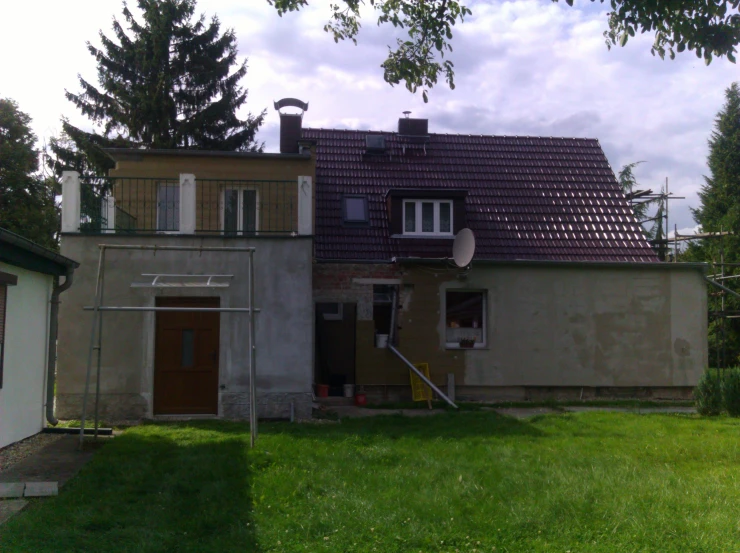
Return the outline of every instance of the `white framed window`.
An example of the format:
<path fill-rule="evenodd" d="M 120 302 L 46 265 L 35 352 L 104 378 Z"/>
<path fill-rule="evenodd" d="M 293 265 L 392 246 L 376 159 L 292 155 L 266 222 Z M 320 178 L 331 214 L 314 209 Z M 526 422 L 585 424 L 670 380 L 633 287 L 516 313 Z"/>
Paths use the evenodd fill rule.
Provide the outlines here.
<path fill-rule="evenodd" d="M 249 234 L 256 233 L 259 229 L 259 199 L 258 190 L 253 187 L 230 187 L 224 189 L 222 193 L 222 209 L 221 216 L 222 228 L 225 234 Z"/>
<path fill-rule="evenodd" d="M 487 300 L 485 291 L 475 290 L 462 290 L 450 289 L 445 292 L 445 340 L 447 349 L 473 349 L 486 347 L 487 325 Z"/>
<path fill-rule="evenodd" d="M 449 200 L 435 200 L 416 199 L 403 201 L 403 235 L 430 236 L 453 236 L 453 202 Z"/>
<path fill-rule="evenodd" d="M 157 231 L 162 232 L 177 232 L 179 228 L 180 188 L 179 184 L 167 184 L 159 183 L 157 189 Z"/>

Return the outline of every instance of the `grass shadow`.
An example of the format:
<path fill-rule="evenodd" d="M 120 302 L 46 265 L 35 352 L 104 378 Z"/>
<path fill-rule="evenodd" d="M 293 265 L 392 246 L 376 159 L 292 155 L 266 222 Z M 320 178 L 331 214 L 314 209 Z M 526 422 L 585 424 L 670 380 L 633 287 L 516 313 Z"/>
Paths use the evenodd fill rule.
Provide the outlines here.
<path fill-rule="evenodd" d="M 91 462 L 54 498 L 34 501 L 25 512 L 9 522 L 0 533 L 0 551 L 37 552 L 79 551 L 124 552 L 219 552 L 233 549 L 238 543 L 242 550 L 256 550 L 256 545 L 251 518 L 250 474 L 261 460 L 257 457 L 247 458 L 247 444 L 243 435 L 224 433 L 208 427 L 143 425 L 130 430 L 99 451 Z"/>
<path fill-rule="evenodd" d="M 391 439 L 414 438 L 425 440 L 433 439 L 488 438 L 515 436 L 541 437 L 543 432 L 528 422 L 492 412 L 465 411 L 457 413 L 453 412 L 424 416 L 384 415 L 369 417 L 343 418 L 337 422 L 295 424 L 285 423 L 274 423 L 261 426 L 260 432 L 288 434 L 298 437 L 318 437 L 339 438 L 349 436 L 382 437 Z"/>

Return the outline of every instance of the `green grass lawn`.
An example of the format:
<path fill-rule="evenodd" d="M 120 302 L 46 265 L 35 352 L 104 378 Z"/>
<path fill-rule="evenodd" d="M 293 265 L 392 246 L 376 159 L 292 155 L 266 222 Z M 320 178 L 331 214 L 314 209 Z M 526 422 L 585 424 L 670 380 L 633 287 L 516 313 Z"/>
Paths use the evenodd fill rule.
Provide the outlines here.
<path fill-rule="evenodd" d="M 487 412 L 468 411 L 420 418 L 380 417 L 321 424 L 264 424 L 255 452 L 248 449 L 248 426 L 220 421 L 133 427 L 104 447 L 57 498 L 38 500 L 0 530 L 0 551 L 47 552 L 382 552 L 675 552 L 688 553 L 735 552 L 740 550 L 740 421 L 727 418 L 703 419 L 689 416 L 612 413 L 557 414 L 519 421 Z"/>

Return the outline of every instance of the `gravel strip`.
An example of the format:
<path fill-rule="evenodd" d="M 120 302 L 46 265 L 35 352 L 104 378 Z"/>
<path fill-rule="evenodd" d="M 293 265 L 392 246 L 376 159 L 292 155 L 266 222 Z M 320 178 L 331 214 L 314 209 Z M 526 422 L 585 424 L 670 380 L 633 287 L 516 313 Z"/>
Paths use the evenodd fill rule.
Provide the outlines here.
<path fill-rule="evenodd" d="M 40 433 L 23 440 L 12 444 L 0 450 L 0 473 L 5 471 L 20 461 L 44 448 L 45 446 L 62 438 L 62 435 L 48 434 Z"/>

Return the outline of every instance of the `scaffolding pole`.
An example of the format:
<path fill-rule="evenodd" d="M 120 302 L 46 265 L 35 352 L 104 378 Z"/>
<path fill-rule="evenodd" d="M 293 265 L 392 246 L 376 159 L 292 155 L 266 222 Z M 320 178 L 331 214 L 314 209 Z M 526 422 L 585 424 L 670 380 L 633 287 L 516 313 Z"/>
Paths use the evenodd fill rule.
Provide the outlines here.
<path fill-rule="evenodd" d="M 96 281 L 96 288 L 93 311 L 93 319 L 91 329 L 90 339 L 87 363 L 85 386 L 83 399 L 79 439 L 79 449 L 82 450 L 84 443 L 84 432 L 86 419 L 87 403 L 89 393 L 90 377 L 92 366 L 92 358 L 95 345 L 95 334 L 99 313 L 102 270 L 105 254 L 105 246 L 100 249 Z"/>
<path fill-rule="evenodd" d="M 256 385 L 256 364 L 255 323 L 254 312 L 250 309 L 249 326 L 250 371 L 250 442 L 252 449 L 254 447 L 258 432 Z M 251 309 L 254 301 L 254 276 L 253 257 L 254 251 L 249 253 L 249 304 Z"/>
<path fill-rule="evenodd" d="M 102 342 L 103 320 L 103 314 L 100 310 L 100 305 L 98 305 L 98 331 L 97 354 L 96 387 L 94 413 L 94 438 L 96 441 L 98 437 L 99 417 L 99 407 L 100 385 L 101 363 Z M 105 280 L 105 251 L 103 248 L 102 253 L 103 259 L 102 261 L 101 272 L 100 303 L 102 304 L 104 300 Z"/>

